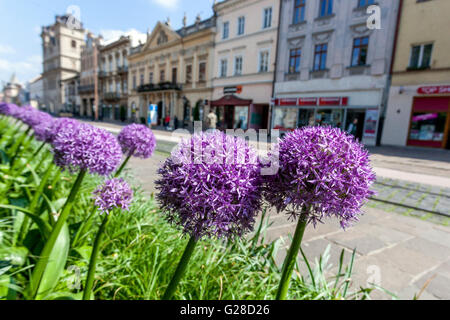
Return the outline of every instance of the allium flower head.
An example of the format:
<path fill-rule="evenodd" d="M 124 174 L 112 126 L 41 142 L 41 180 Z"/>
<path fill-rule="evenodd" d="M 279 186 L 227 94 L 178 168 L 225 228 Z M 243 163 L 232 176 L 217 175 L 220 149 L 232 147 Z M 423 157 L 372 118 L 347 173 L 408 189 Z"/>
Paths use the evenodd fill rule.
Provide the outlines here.
<path fill-rule="evenodd" d="M 133 124 L 126 127 L 119 133 L 118 140 L 122 148 L 123 153 L 128 156 L 141 157 L 139 158 L 145 159 L 150 158 L 155 150 L 156 144 L 156 140 L 154 135 L 152 131 L 147 127 L 143 125 Z"/>
<path fill-rule="evenodd" d="M 26 107 L 21 107 L 16 117 L 29 126 L 32 127 L 39 125 L 42 120 L 43 117 L 49 116 L 49 115 L 34 108 L 30 106 L 24 106 Z"/>
<path fill-rule="evenodd" d="M 295 131 L 287 135 L 279 144 L 280 159 L 278 175 L 268 177 L 264 192 L 264 196 L 269 203 L 277 208 L 278 212 L 286 211 L 296 217 L 303 212 L 307 212 L 309 216 L 309 222 L 316 224 L 326 217 L 334 217 L 338 218 L 343 229 L 350 226 L 352 222 L 357 221 L 362 207 L 374 192 L 370 189 L 375 180 L 375 175 L 370 165 L 368 151 L 351 136 L 339 129 L 328 127 L 307 127 Z"/>
<path fill-rule="evenodd" d="M 122 157 L 121 149 L 115 137 L 107 131 L 82 123 L 77 125 L 62 127 L 54 137 L 52 142 L 54 151 L 54 159 L 56 164 L 62 168 L 74 172 L 81 170 L 86 170 L 93 174 L 97 174 L 105 176 L 113 172 L 118 166 Z"/>
<path fill-rule="evenodd" d="M 127 183 L 127 182 L 122 179 L 114 178 L 115 179 L 108 180 L 101 186 L 93 192 L 95 204 L 100 210 L 103 213 L 109 214 L 113 209 L 118 208 L 128 211 L 130 205 L 133 198 L 133 192 Z"/>
<path fill-rule="evenodd" d="M 0 114 L 2 114 L 8 116 L 15 117 L 15 116 L 18 111 L 17 109 L 19 108 L 17 105 L 8 103 L 1 103 L 0 106 Z"/>
<path fill-rule="evenodd" d="M 63 129 L 66 130 L 73 130 L 78 127 L 81 123 L 78 121 L 74 119 L 68 118 L 54 118 L 54 120 L 47 129 L 46 136 L 47 134 L 47 142 L 52 143 L 54 139 Z"/>
<path fill-rule="evenodd" d="M 39 141 L 50 143 L 52 140 L 53 135 L 51 133 L 51 129 L 54 124 L 56 120 L 52 117 L 49 114 L 48 117 L 43 116 L 41 119 L 41 122 L 37 125 L 33 127 L 34 132 L 35 134 L 35 138 Z"/>
<path fill-rule="evenodd" d="M 242 235 L 252 230 L 256 216 L 261 206 L 261 191 L 262 193 L 260 170 L 256 152 L 248 146 L 247 142 L 242 139 L 216 132 L 207 134 L 196 134 L 189 141 L 183 140 L 171 156 L 158 171 L 160 178 L 156 183 L 159 192 L 157 198 L 169 222 L 180 226 L 184 232 L 198 239 L 204 236 L 224 238 Z"/>

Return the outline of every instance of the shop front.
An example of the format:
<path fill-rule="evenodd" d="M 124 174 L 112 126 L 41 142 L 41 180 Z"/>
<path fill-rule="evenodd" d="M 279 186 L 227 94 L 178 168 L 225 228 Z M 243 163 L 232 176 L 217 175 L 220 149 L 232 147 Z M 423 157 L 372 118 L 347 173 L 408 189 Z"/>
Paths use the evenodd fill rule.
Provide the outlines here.
<path fill-rule="evenodd" d="M 351 105 L 349 97 L 301 97 L 297 98 L 282 98 L 274 99 L 274 106 L 272 120 L 272 128 L 279 130 L 284 133 L 306 126 L 329 126 L 339 128 L 352 134 L 360 141 L 368 145 L 375 145 L 378 128 L 379 118 L 379 108 Z"/>
<path fill-rule="evenodd" d="M 448 149 L 450 148 L 449 142 L 450 120 L 450 97 L 414 97 L 410 121 L 410 126 L 407 144 L 409 146 L 413 146 Z"/>

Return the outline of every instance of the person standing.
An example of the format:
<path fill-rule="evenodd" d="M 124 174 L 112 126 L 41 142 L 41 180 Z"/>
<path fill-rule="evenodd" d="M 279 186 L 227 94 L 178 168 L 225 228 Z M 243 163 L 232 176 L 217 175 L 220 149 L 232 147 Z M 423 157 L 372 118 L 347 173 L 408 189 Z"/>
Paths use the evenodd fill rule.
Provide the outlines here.
<path fill-rule="evenodd" d="M 210 112 L 207 117 L 208 121 L 208 129 L 216 129 L 217 127 L 217 116 L 214 111 L 215 110 L 211 109 Z"/>

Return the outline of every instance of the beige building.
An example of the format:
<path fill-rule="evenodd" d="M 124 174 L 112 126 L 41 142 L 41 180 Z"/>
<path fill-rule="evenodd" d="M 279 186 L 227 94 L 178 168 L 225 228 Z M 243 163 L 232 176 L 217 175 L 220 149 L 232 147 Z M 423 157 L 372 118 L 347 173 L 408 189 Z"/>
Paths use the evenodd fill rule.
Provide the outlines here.
<path fill-rule="evenodd" d="M 64 93 L 61 85 L 62 81 L 77 76 L 81 68 L 81 48 L 84 42 L 84 36 L 85 32 L 81 23 L 73 23 L 73 20 L 69 20 L 69 16 L 65 15 L 63 16 L 56 16 L 54 24 L 43 27 L 41 33 L 43 53 L 43 79 L 44 93 L 43 102 L 46 109 L 52 113 L 58 113 L 71 110 L 64 110 L 63 99 Z"/>
<path fill-rule="evenodd" d="M 92 118 L 95 113 L 95 83 L 97 80 L 97 92 L 99 92 L 98 80 L 99 52 L 100 45 L 102 38 L 100 37 L 95 37 L 92 33 L 88 33 L 85 43 L 82 48 L 81 57 L 81 70 L 79 79 L 80 83 L 78 90 L 80 98 L 80 106 L 74 113 L 79 116 Z"/>
<path fill-rule="evenodd" d="M 210 104 L 218 116 L 218 128 L 223 129 L 240 128 L 245 129 L 252 128 L 259 129 L 268 127 L 270 102 L 272 97 L 276 55 L 279 9 L 279 1 L 273 0 L 227 0 L 215 4 L 214 9 L 217 15 L 217 32 L 215 42 L 215 60 L 213 84 L 214 89 L 213 100 Z"/>
<path fill-rule="evenodd" d="M 397 45 L 393 69 L 392 83 L 382 140 L 382 144 L 400 146 L 414 146 L 440 148 L 450 148 L 450 61 L 449 57 L 450 47 L 450 38 L 448 34 L 449 23 L 450 1 L 446 0 L 421 1 L 411 0 L 402 0 L 402 9 L 397 38 Z"/>
<path fill-rule="evenodd" d="M 135 51 L 129 58 L 129 98 L 128 103 L 129 109 L 139 122 L 148 122 L 149 108 L 157 106 L 156 116 L 158 125 L 164 125 L 166 120 L 170 119 L 169 124 L 170 128 L 191 127 L 193 120 L 204 120 L 205 113 L 204 108 L 205 100 L 210 100 L 212 96 L 211 81 L 213 72 L 215 27 L 215 17 L 202 21 L 198 16 L 194 25 L 186 26 L 186 16 L 183 21 L 183 28 L 175 31 L 170 26 L 170 22 L 163 23 L 159 22 L 148 37 L 146 43 L 133 51 Z"/>
<path fill-rule="evenodd" d="M 128 118 L 131 118 L 131 112 L 127 110 L 128 96 L 128 56 L 130 52 L 132 42 L 130 36 L 123 36 L 117 40 L 102 47 L 100 51 L 100 72 L 99 76 L 100 82 L 101 96 L 100 100 L 102 120 L 107 120 L 124 121 Z"/>

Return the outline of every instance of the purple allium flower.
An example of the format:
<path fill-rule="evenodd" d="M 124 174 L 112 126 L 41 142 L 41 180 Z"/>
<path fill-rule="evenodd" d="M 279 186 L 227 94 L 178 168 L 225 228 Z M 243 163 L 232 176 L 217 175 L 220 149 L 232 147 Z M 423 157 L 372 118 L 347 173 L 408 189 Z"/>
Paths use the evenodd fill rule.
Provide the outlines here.
<path fill-rule="evenodd" d="M 133 198 L 133 192 L 127 183 L 127 182 L 122 179 L 114 178 L 115 179 L 108 180 L 101 186 L 93 192 L 95 204 L 100 210 L 103 213 L 109 214 L 113 209 L 118 208 L 128 211 L 130 205 Z"/>
<path fill-rule="evenodd" d="M 54 120 L 51 124 L 47 129 L 46 136 L 47 134 L 47 142 L 52 143 L 53 139 L 64 129 L 65 130 L 73 130 L 81 124 L 80 122 L 74 119 L 68 118 L 54 118 Z"/>
<path fill-rule="evenodd" d="M 18 112 L 18 108 L 19 108 L 17 105 L 8 103 L 1 103 L 0 106 L 0 114 L 2 114 L 8 116 L 15 117 L 16 113 Z"/>
<path fill-rule="evenodd" d="M 55 135 L 52 142 L 54 150 L 54 159 L 56 164 L 62 168 L 74 172 L 81 170 L 87 170 L 91 173 L 105 176 L 110 174 L 117 168 L 122 158 L 122 154 L 120 146 L 114 136 L 105 130 L 87 124 L 82 123 L 72 126 L 62 127 L 59 132 Z"/>
<path fill-rule="evenodd" d="M 126 127 L 119 133 L 118 140 L 122 148 L 123 153 L 127 156 L 139 157 L 143 159 L 151 158 L 156 146 L 156 142 L 155 137 L 152 131 L 147 127 L 143 125 L 133 124 Z"/>
<path fill-rule="evenodd" d="M 268 177 L 264 192 L 265 199 L 280 212 L 286 211 L 295 217 L 306 211 L 309 216 L 309 221 L 315 225 L 326 217 L 334 217 L 338 218 L 343 229 L 350 226 L 352 222 L 357 221 L 362 207 L 374 192 L 370 189 L 375 180 L 375 175 L 370 165 L 369 155 L 367 150 L 351 136 L 339 129 L 328 127 L 307 127 L 288 134 L 279 144 L 280 157 L 279 162 L 280 169 L 276 175 Z"/>
<path fill-rule="evenodd" d="M 260 168 L 256 151 L 249 147 L 247 142 L 242 139 L 226 135 L 220 132 L 196 134 L 189 141 L 183 140 L 171 156 L 158 171 L 160 178 L 156 183 L 159 192 L 157 198 L 169 222 L 181 227 L 185 233 L 199 239 L 204 236 L 224 238 L 242 235 L 252 230 L 256 216 L 261 207 L 261 194 L 262 190 Z"/>
<path fill-rule="evenodd" d="M 36 140 L 49 143 L 53 140 L 52 139 L 53 135 L 51 133 L 51 129 L 54 124 L 56 120 L 52 117 L 49 114 L 48 117 L 43 116 L 40 123 L 37 125 L 33 127 L 33 128 L 35 135 Z"/>
<path fill-rule="evenodd" d="M 49 116 L 49 115 L 34 108 L 30 106 L 24 106 L 26 107 L 21 107 L 19 111 L 16 116 L 19 119 L 24 123 L 29 126 L 32 127 L 39 125 L 42 120 L 43 117 Z"/>

